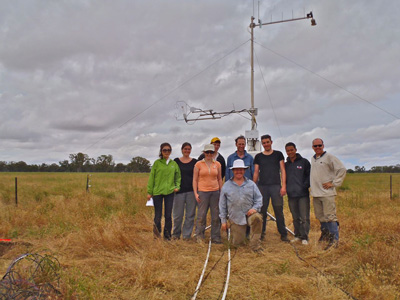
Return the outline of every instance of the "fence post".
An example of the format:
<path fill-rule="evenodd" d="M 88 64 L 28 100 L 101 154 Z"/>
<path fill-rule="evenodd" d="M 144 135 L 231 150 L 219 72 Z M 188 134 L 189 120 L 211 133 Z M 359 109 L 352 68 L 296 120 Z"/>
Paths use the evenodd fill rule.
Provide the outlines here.
<path fill-rule="evenodd" d="M 87 193 L 91 191 L 88 189 L 92 186 L 90 184 L 90 180 L 89 177 L 90 179 L 90 174 L 88 174 L 87 177 L 86 187 L 86 191 Z"/>
<path fill-rule="evenodd" d="M 18 205 L 18 194 L 17 181 L 17 177 L 15 177 L 15 201 L 17 207 Z"/>

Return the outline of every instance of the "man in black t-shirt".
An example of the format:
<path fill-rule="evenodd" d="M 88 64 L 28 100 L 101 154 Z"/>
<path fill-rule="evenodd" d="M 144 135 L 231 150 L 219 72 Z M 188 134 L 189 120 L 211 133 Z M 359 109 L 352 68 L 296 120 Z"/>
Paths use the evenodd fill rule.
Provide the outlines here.
<path fill-rule="evenodd" d="M 283 211 L 283 197 L 286 193 L 286 176 L 283 153 L 272 149 L 272 141 L 270 135 L 262 135 L 261 140 L 264 150 L 264 151 L 256 155 L 254 161 L 254 172 L 253 181 L 257 183 L 263 197 L 263 205 L 261 209 L 261 213 L 263 216 L 263 223 L 261 239 L 264 239 L 266 227 L 267 212 L 270 198 L 271 200 L 276 220 L 278 231 L 281 236 L 281 240 L 285 242 L 289 242 L 287 235 L 287 233 Z"/>

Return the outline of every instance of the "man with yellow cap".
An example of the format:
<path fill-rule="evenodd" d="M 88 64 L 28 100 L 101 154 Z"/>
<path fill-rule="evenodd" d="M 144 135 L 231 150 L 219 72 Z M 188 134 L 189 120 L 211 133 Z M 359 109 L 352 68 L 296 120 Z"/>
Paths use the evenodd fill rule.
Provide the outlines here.
<path fill-rule="evenodd" d="M 221 165 L 221 169 L 222 179 L 224 179 L 226 170 L 226 163 L 224 158 L 218 151 L 220 147 L 221 143 L 220 139 L 217 137 L 213 137 L 215 138 L 212 138 L 210 143 L 214 145 L 215 151 L 213 158 L 214 160 L 218 161 Z M 205 158 L 204 153 L 202 153 L 198 158 L 198 160 L 201 160 Z"/>

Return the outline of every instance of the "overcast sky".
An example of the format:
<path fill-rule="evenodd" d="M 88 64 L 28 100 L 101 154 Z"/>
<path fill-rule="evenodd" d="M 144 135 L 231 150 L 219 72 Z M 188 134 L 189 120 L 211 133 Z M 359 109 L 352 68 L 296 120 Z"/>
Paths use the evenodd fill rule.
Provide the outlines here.
<path fill-rule="evenodd" d="M 400 153 L 400 1 L 335 0 L 285 1 L 261 0 L 259 13 L 252 1 L 183 1 L 123 0 L 0 1 L 0 160 L 33 163 L 55 163 L 68 158 L 70 153 L 83 152 L 94 158 L 103 154 L 111 154 L 116 162 L 128 163 L 133 156 L 142 156 L 152 161 L 157 157 L 160 143 L 167 141 L 173 145 L 173 157 L 180 156 L 180 145 L 187 141 L 193 144 L 193 156 L 197 156 L 214 135 L 222 140 L 221 153 L 226 157 L 235 150 L 234 138 L 250 129 L 251 124 L 247 114 L 233 114 L 218 120 L 198 121 L 190 125 L 182 121 L 180 105 L 184 102 L 193 107 L 220 112 L 250 108 L 250 18 L 253 14 L 263 22 L 302 17 L 312 10 L 318 25 L 312 27 L 309 19 L 255 28 L 255 105 L 258 109 L 257 123 L 260 134 L 272 135 L 274 148 L 283 152 L 285 143 L 291 141 L 296 143 L 301 154 L 309 159 L 313 153 L 310 142 L 318 136 L 324 140 L 326 150 L 340 158 L 348 168 L 399 164 Z"/>

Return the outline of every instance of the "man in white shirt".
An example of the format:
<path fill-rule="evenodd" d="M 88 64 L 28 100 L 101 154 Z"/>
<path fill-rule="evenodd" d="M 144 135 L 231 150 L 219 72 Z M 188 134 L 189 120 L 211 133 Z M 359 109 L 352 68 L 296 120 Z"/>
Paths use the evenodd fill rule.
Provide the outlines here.
<path fill-rule="evenodd" d="M 319 240 L 320 242 L 326 240 L 329 242 L 325 250 L 326 250 L 333 246 L 337 247 L 339 238 L 338 221 L 336 214 L 335 196 L 337 195 L 335 188 L 341 186 L 346 176 L 346 169 L 342 162 L 336 157 L 324 151 L 324 144 L 322 139 L 318 138 L 313 140 L 312 145 L 315 154 L 311 159 L 311 173 L 310 178 L 311 194 L 313 197 L 314 210 L 316 218 L 321 222 L 321 236 Z"/>

